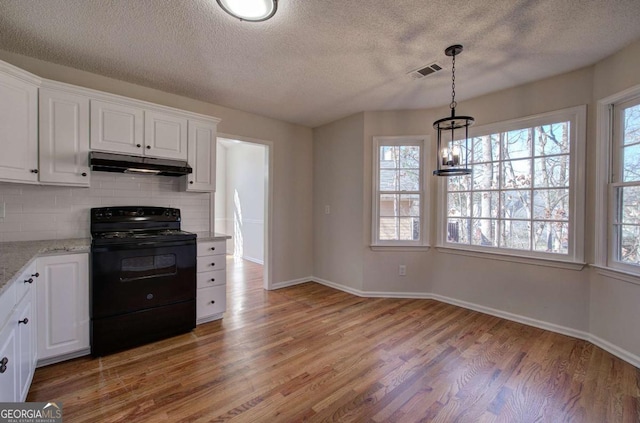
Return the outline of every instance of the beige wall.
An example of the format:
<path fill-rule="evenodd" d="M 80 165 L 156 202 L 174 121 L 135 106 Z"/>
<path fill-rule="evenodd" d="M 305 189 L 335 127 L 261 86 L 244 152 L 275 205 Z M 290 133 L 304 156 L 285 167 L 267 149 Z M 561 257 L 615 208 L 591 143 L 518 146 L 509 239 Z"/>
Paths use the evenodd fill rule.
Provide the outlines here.
<path fill-rule="evenodd" d="M 623 280 L 601 275 L 597 269 L 591 269 L 590 317 L 590 332 L 595 336 L 640 357 L 640 331 L 637 326 L 640 321 L 640 282 L 633 283 Z M 636 86 L 640 85 L 640 40 L 617 53 L 603 60 L 594 67 L 594 80 L 593 91 L 594 105 L 599 100 Z M 589 161 L 590 169 L 595 173 L 596 142 L 589 151 Z M 589 209 L 593 209 L 594 202 L 599 200 L 592 196 L 593 201 L 589 205 Z M 592 175 L 592 185 L 595 186 L 595 175 Z"/>
<path fill-rule="evenodd" d="M 343 120 L 314 129 L 314 206 L 316 220 L 325 218 L 317 214 L 321 209 L 322 193 L 344 190 L 342 177 L 357 178 L 348 182 L 352 194 L 362 188 L 362 198 L 346 198 L 352 211 L 339 223 L 341 230 L 337 232 L 334 221 L 316 222 L 314 259 L 316 276 L 352 288 L 354 284 L 344 283 L 352 277 L 341 264 L 362 261 L 361 288 L 354 287 L 367 295 L 434 296 L 504 314 L 511 314 L 521 320 L 585 337 L 593 336 L 614 349 L 640 358 L 640 335 L 634 325 L 640 318 L 640 285 L 604 277 L 588 266 L 580 271 L 444 253 L 432 247 L 429 251 L 372 251 L 369 247 L 371 237 L 372 159 L 372 136 L 431 135 L 432 154 L 435 154 L 432 122 L 448 112 L 447 107 L 438 109 L 365 112 L 363 121 L 352 119 L 346 129 Z M 587 104 L 586 220 L 584 228 L 577 228 L 585 237 L 585 260 L 592 263 L 595 249 L 595 204 L 596 106 L 596 100 L 640 83 L 640 40 L 621 52 L 593 66 L 543 80 L 468 100 L 460 101 L 457 114 L 472 114 L 476 119 L 476 126 Z M 343 143 L 347 138 L 351 154 L 362 151 L 361 163 L 355 164 L 338 177 L 320 171 L 326 163 L 343 162 Z M 430 199 L 431 245 L 435 245 L 437 207 L 439 202 L 436 177 L 429 177 Z M 345 240 L 351 241 L 344 255 L 334 256 L 330 250 L 317 247 L 337 243 Z M 407 265 L 407 276 L 398 276 L 398 264 Z M 358 175 L 353 172 L 359 166 L 363 172 Z M 356 139 L 360 131 L 363 138 Z"/>
<path fill-rule="evenodd" d="M 363 290 L 363 230 L 364 224 L 362 219 L 363 201 L 363 129 L 364 115 L 360 113 L 320 127 L 314 130 L 314 159 L 313 170 L 314 178 L 313 191 L 314 221 L 314 276 L 356 290 Z M 325 214 L 325 206 L 330 206 L 330 214 Z"/>
<path fill-rule="evenodd" d="M 217 131 L 229 135 L 273 142 L 273 186 L 271 255 L 272 259 L 272 283 L 286 282 L 309 276 L 312 272 L 312 132 L 309 128 L 211 104 L 75 69 L 7 52 L 0 51 L 0 59 L 45 78 L 111 93 L 217 117 L 222 119 Z"/>

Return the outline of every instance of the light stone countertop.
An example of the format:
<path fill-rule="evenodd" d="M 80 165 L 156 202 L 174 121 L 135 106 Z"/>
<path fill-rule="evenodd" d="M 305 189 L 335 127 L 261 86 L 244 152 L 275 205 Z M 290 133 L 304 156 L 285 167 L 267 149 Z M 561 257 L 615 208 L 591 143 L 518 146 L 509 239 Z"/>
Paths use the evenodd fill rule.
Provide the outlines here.
<path fill-rule="evenodd" d="M 197 236 L 197 241 L 201 242 L 214 241 L 220 241 L 229 239 L 233 238 L 231 236 L 219 233 L 203 232 L 196 232 Z"/>
<path fill-rule="evenodd" d="M 39 256 L 48 255 L 58 255 L 80 253 L 88 253 L 90 250 L 91 238 L 79 238 L 77 239 L 47 240 L 0 243 L 0 295 L 13 282 L 32 260 Z"/>

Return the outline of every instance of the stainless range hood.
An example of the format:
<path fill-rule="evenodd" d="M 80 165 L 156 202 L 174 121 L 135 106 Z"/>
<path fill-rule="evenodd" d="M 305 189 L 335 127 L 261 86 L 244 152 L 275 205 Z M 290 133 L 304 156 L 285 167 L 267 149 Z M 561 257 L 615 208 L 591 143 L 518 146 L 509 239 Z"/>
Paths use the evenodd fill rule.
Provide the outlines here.
<path fill-rule="evenodd" d="M 96 171 L 100 171 L 124 173 L 151 174 L 169 176 L 180 176 L 192 173 L 192 169 L 186 161 L 145 157 L 132 156 L 128 155 L 91 151 L 89 157 L 91 170 Z"/>

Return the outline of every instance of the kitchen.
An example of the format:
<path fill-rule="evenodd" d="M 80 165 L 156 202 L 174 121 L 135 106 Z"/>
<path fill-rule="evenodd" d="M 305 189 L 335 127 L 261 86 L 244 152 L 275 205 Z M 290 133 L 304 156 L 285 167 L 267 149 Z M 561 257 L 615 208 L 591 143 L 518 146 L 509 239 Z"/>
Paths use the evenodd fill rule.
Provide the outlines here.
<path fill-rule="evenodd" d="M 0 157 L 0 163 L 10 171 L 0 184 L 0 253 L 13 264 L 13 242 L 51 240 L 56 242 L 27 253 L 35 266 L 3 269 L 8 280 L 20 281 L 21 294 L 13 292 L 15 302 L 2 303 L 0 310 L 21 311 L 22 298 L 44 273 L 41 269 L 58 266 L 53 257 L 78 260 L 64 262 L 61 268 L 70 275 L 68 288 L 78 299 L 90 296 L 79 281 L 88 279 L 88 249 L 92 208 L 139 206 L 181 210 L 180 230 L 201 234 L 216 231 L 214 189 L 192 190 L 186 175 L 181 177 L 122 174 L 90 170 L 88 151 L 115 151 L 100 145 L 100 133 L 92 133 L 100 119 L 99 107 L 116 104 L 120 107 L 111 119 L 134 118 L 142 111 L 143 129 L 145 116 L 171 115 L 186 123 L 187 139 L 190 121 L 213 124 L 219 137 L 259 142 L 269 146 L 270 159 L 268 221 L 268 259 L 265 263 L 266 287 L 273 289 L 313 281 L 357 296 L 345 302 L 358 309 L 361 297 L 402 296 L 448 302 L 588 340 L 633 364 L 639 350 L 633 323 L 636 319 L 637 282 L 619 286 L 621 280 L 583 264 L 577 271 L 482 257 L 458 257 L 428 246 L 419 251 L 374 251 L 370 248 L 371 198 L 371 139 L 377 135 L 389 136 L 428 133 L 440 108 L 356 112 L 332 121 L 326 113 L 301 125 L 276 118 L 278 106 L 269 118 L 255 111 L 252 104 L 223 107 L 214 101 L 199 100 L 194 90 L 169 90 L 111 73 L 99 74 L 95 69 L 2 49 L 0 72 L 29 92 L 64 94 L 64 105 L 77 104 L 55 118 L 78 114 L 72 130 L 85 135 L 84 154 L 77 154 L 85 163 L 72 158 L 82 148 L 74 142 L 64 147 L 64 154 L 46 142 L 47 131 L 46 112 L 27 119 L 16 115 L 15 104 L 24 101 L 28 109 L 44 107 L 41 94 L 37 102 L 9 89 L 14 101 L 1 109 L 9 127 L 22 122 L 24 145 L 14 137 L 1 138 L 12 155 L 29 145 L 28 157 L 37 164 L 12 170 L 20 161 L 19 154 Z M 629 70 L 637 68 L 638 41 L 611 52 L 614 56 L 591 62 L 588 67 L 460 102 L 481 113 L 479 121 L 491 122 L 585 104 L 593 111 L 599 99 L 640 82 Z M 255 104 L 282 103 L 298 98 L 296 87 L 283 89 L 284 99 L 255 96 Z M 68 358 L 90 352 L 88 342 L 77 335 L 78 343 L 56 357 Z M 162 360 L 150 347 L 142 347 L 138 358 L 124 352 L 118 359 L 118 366 L 144 356 Z M 460 286 L 471 271 L 467 263 L 476 263 L 481 270 L 478 285 Z M 20 398 L 26 398 L 25 384 L 31 372 L 18 373 Z M 593 176 L 588 176 L 589 209 L 595 208 Z M 595 148 L 590 137 L 587 169 L 594 169 Z M 68 322 L 82 314 L 70 308 L 63 317 Z M 201 325 L 209 340 L 223 341 L 212 331 Z M 152 362 L 149 370 L 156 375 L 162 371 L 161 362 Z M 592 233 L 587 234 L 587 251 L 595 250 Z M 408 265 L 407 275 L 396 275 L 397 265 Z M 267 291 L 256 293 L 256 298 L 283 295 Z M 145 141 L 131 143 L 132 148 L 147 150 Z M 519 100 L 529 96 L 537 100 L 523 107 Z M 258 329 L 248 329 L 242 336 L 260 336 Z M 435 205 L 429 229 L 435 234 Z M 595 124 L 589 123 L 589 136 L 595 139 Z M 437 203 L 435 181 L 429 198 Z M 187 157 L 187 162 L 197 172 L 199 166 Z M 296 351 L 283 348 L 282 358 Z M 514 273 L 522 277 L 508 286 Z M 115 135 L 136 135 L 117 129 Z M 197 359 L 211 358 L 205 353 L 198 352 Z M 328 297 L 337 295 L 315 288 Z M 132 13 L 141 18 L 137 4 Z M 88 325 L 87 319 L 77 318 L 80 324 Z M 108 367 L 116 376 L 118 367 Z M 265 374 L 256 375 L 265 384 Z M 186 75 L 193 66 L 185 66 Z"/>

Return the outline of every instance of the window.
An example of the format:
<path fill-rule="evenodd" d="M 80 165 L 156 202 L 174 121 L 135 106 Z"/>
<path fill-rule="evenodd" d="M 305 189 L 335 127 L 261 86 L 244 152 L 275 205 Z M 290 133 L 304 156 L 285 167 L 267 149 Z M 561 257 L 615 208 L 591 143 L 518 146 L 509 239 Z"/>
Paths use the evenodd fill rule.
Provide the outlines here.
<path fill-rule="evenodd" d="M 610 255 L 609 260 L 611 266 L 634 272 L 640 273 L 640 96 L 629 100 L 611 105 L 612 131 L 611 168 L 609 186 L 609 196 L 611 215 L 609 226 L 610 235 L 609 240 Z"/>
<path fill-rule="evenodd" d="M 373 137 L 373 167 L 374 171 L 373 186 L 373 246 L 426 246 L 425 201 L 424 167 L 425 163 L 425 143 L 426 137 Z"/>
<path fill-rule="evenodd" d="M 441 244 L 449 247 L 565 261 L 582 261 L 583 249 L 581 236 L 584 208 L 584 177 L 580 177 L 584 164 L 584 142 L 586 106 L 470 129 L 470 149 L 469 164 L 473 171 L 471 175 L 449 177 L 443 182 L 445 194 L 441 238 Z"/>

